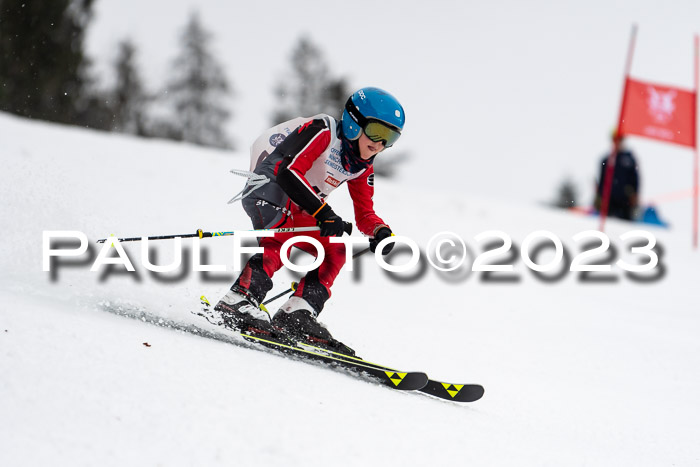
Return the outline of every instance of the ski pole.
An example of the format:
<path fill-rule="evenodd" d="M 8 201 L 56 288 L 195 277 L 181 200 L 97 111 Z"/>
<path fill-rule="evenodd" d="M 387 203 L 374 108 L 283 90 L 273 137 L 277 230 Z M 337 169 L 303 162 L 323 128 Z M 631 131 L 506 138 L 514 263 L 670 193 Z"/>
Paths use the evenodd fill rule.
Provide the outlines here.
<path fill-rule="evenodd" d="M 288 294 L 288 293 L 296 291 L 298 284 L 297 282 L 292 282 L 291 287 L 285 291 L 267 300 L 260 305 L 260 308 L 267 312 L 265 305 L 266 305 Z M 371 250 L 369 247 L 354 254 L 352 257 L 353 260 Z"/>
<path fill-rule="evenodd" d="M 267 312 L 265 305 L 266 305 L 276 300 L 289 293 L 290 292 L 296 291 L 298 284 L 298 283 L 294 281 L 291 283 L 291 287 L 287 290 L 278 294 L 275 296 L 267 300 L 260 305 L 260 308 Z"/>
<path fill-rule="evenodd" d="M 197 233 L 189 234 L 163 235 L 161 236 L 151 236 L 147 237 L 147 240 L 161 240 L 179 238 L 191 238 L 193 237 L 204 238 L 224 236 L 229 236 L 233 235 L 237 232 L 247 231 L 250 232 L 268 232 L 279 233 L 302 232 L 317 231 L 321 228 L 317 226 L 310 226 L 306 227 L 299 227 L 268 229 L 259 229 L 243 230 L 220 232 L 205 232 L 198 228 Z M 120 242 L 141 241 L 144 237 L 130 237 L 126 238 L 118 238 L 117 240 Z M 352 232 L 352 224 L 349 222 L 344 222 L 344 230 L 349 236 Z M 97 243 L 103 243 L 109 239 L 106 238 L 97 240 Z"/>

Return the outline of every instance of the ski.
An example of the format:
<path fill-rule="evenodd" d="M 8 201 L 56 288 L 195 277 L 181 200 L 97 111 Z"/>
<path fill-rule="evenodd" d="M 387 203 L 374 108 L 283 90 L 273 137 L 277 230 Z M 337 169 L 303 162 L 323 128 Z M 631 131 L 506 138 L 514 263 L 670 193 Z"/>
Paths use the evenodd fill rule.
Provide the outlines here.
<path fill-rule="evenodd" d="M 435 380 L 429 379 L 426 385 L 419 389 L 418 391 L 437 398 L 457 402 L 473 402 L 478 400 L 483 396 L 485 391 L 482 385 L 476 384 L 466 384 L 448 383 Z M 372 366 L 378 369 L 388 371 L 397 371 L 392 369 L 357 357 L 346 355 L 297 341 L 297 345 L 307 349 L 313 349 L 317 352 L 325 352 L 346 360 L 361 362 L 366 365 Z"/>
<path fill-rule="evenodd" d="M 289 354 L 303 358 L 345 368 L 360 374 L 366 374 L 379 383 L 392 389 L 405 390 L 418 390 L 424 387 L 428 382 L 427 374 L 420 372 L 403 372 L 398 370 L 388 369 L 378 366 L 368 365 L 363 362 L 349 360 L 296 346 L 292 342 L 288 343 L 274 338 L 258 336 L 246 333 L 239 333 L 245 340 L 257 343 L 285 354 Z"/>
<path fill-rule="evenodd" d="M 398 370 L 357 357 L 336 352 L 332 350 L 297 341 L 256 335 L 225 328 L 229 332 L 236 334 L 248 342 L 258 344 L 286 355 L 290 355 L 313 361 L 329 364 L 333 366 L 347 369 L 356 374 L 364 374 L 368 375 L 377 382 L 393 389 L 416 391 L 440 399 L 456 402 L 473 402 L 479 400 L 484 394 L 484 387 L 478 384 L 466 384 L 448 383 L 430 379 L 424 372 L 405 372 Z M 193 313 L 204 318 L 213 325 L 223 327 L 223 321 L 217 320 L 212 312 L 213 308 L 206 298 L 202 295 L 201 300 L 202 307 L 201 311 Z"/>
<path fill-rule="evenodd" d="M 335 355 L 320 351 L 320 348 L 307 348 L 296 345 L 294 341 L 267 336 L 262 336 L 225 328 L 229 332 L 238 335 L 248 342 L 254 343 L 282 354 L 297 357 L 303 360 L 319 362 L 334 368 L 349 370 L 350 374 L 358 376 L 367 376 L 372 380 L 389 388 L 404 391 L 412 391 L 421 389 L 429 382 L 426 373 L 416 372 L 401 371 L 374 364 L 368 364 L 362 360 L 356 361 L 340 357 L 341 354 Z M 224 326 L 211 313 L 211 309 L 205 305 L 205 309 L 200 312 L 192 312 L 203 317 L 212 324 L 219 326 Z"/>

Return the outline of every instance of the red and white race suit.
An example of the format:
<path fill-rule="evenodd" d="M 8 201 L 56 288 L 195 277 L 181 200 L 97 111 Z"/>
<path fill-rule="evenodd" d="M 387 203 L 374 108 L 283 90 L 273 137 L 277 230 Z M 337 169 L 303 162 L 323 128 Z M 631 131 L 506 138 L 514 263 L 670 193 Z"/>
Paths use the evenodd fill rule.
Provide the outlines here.
<path fill-rule="evenodd" d="M 379 228 L 389 226 L 375 213 L 373 204 L 374 184 L 374 170 L 371 164 L 355 172 L 344 166 L 341 155 L 342 145 L 337 120 L 327 115 L 322 114 L 309 118 L 298 118 L 272 128 L 259 137 L 251 148 L 251 168 L 257 175 L 267 177 L 269 181 L 246 195 L 242 202 L 256 229 L 316 226 L 318 221 L 312 215 L 321 209 L 332 192 L 343 184 L 347 184 L 354 208 L 356 226 L 364 235 L 373 236 Z M 266 249 L 260 265 L 269 278 L 281 267 L 280 248 L 287 239 L 296 235 L 309 235 L 323 244 L 325 259 L 318 269 L 309 273 L 300 283 L 295 295 L 305 298 L 319 313 L 330 294 L 330 289 L 345 261 L 345 248 L 343 244 L 330 243 L 328 237 L 321 237 L 319 232 L 277 234 L 260 240 L 260 245 Z M 255 296 L 264 295 L 268 290 L 256 291 L 256 259 L 246 266 L 237 284 L 251 290 Z M 297 246 L 315 255 L 316 249 L 308 243 L 296 243 Z"/>

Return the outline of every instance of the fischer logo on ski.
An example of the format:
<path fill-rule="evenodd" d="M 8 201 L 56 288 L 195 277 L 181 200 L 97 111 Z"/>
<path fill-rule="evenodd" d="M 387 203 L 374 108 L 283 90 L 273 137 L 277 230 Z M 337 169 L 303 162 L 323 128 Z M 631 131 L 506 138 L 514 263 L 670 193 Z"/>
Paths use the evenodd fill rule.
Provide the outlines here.
<path fill-rule="evenodd" d="M 397 386 L 402 382 L 405 377 L 407 373 L 398 373 L 389 371 L 385 371 L 385 373 L 390 380 Z"/>
<path fill-rule="evenodd" d="M 448 383 L 441 383 L 442 385 L 448 393 L 453 398 L 459 393 L 464 386 L 465 385 L 456 385 Z"/>

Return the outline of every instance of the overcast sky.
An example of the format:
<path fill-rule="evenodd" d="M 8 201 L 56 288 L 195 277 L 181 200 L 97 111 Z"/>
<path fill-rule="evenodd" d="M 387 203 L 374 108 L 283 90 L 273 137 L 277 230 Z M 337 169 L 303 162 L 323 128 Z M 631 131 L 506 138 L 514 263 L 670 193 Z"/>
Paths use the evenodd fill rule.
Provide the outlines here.
<path fill-rule="evenodd" d="M 640 25 L 632 73 L 640 79 L 693 88 L 693 36 L 700 31 L 700 1 L 601 0 L 583 1 L 387 1 L 365 0 L 346 2 L 313 1 L 133 0 L 99 0 L 96 4 L 96 17 L 88 36 L 89 51 L 102 71 L 114 58 L 116 41 L 128 37 L 138 43 L 140 64 L 148 82 L 155 87 L 166 79 L 168 67 L 176 52 L 178 36 L 191 11 L 198 11 L 205 27 L 213 33 L 212 46 L 236 90 L 230 131 L 239 148 L 244 150 L 269 123 L 274 85 L 288 68 L 291 51 L 300 35 L 307 34 L 322 50 L 335 75 L 347 77 L 354 88 L 371 85 L 386 88 L 401 100 L 408 116 L 404 135 L 396 150 L 409 150 L 413 158 L 409 179 L 419 182 L 431 171 L 441 173 L 454 183 L 458 175 L 463 190 L 518 195 L 540 200 L 553 190 L 554 180 L 536 180 L 537 166 L 554 164 L 561 176 L 569 175 L 588 189 L 617 117 L 625 61 L 632 23 Z M 650 170 L 664 157 L 677 157 L 682 165 L 692 160 L 685 150 L 642 141 L 634 144 L 643 152 L 643 161 Z M 646 184 L 656 195 L 674 188 L 668 180 L 662 185 Z M 531 174 L 529 183 L 504 174 L 502 169 Z M 484 177 L 484 172 L 502 172 L 499 178 Z"/>

